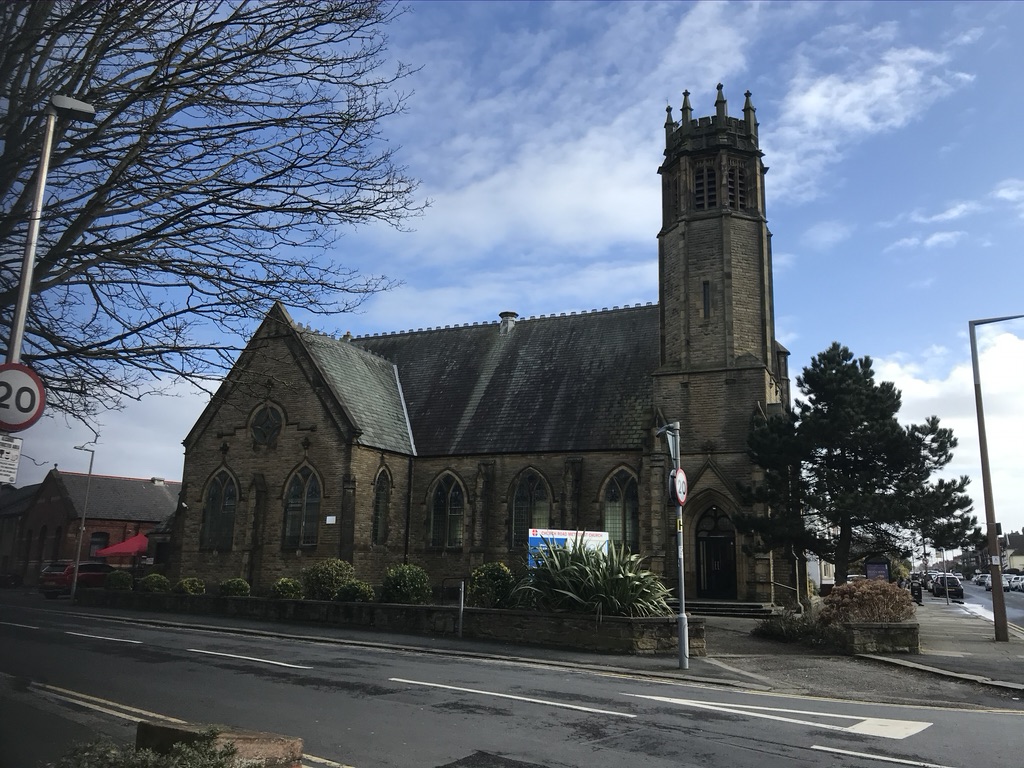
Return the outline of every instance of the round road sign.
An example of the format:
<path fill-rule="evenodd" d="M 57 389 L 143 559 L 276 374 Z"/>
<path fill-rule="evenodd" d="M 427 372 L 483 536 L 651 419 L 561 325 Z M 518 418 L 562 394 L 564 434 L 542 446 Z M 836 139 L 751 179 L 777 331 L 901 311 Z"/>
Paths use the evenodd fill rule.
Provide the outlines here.
<path fill-rule="evenodd" d="M 43 383 L 37 374 L 29 367 L 20 363 L 5 363 L 0 366 L 0 430 L 11 432 L 21 431 L 31 426 L 42 416 L 45 405 L 45 391 Z"/>
<path fill-rule="evenodd" d="M 673 490 L 678 504 L 682 506 L 685 502 L 688 488 L 687 483 L 687 479 L 684 471 L 680 468 L 671 472 Z"/>

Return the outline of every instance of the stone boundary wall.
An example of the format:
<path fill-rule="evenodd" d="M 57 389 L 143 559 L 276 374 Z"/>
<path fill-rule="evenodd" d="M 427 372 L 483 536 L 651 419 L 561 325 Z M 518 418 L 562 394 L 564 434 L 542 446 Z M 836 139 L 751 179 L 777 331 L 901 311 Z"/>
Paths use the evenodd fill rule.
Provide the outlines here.
<path fill-rule="evenodd" d="M 877 623 L 867 622 L 849 623 L 842 625 L 846 646 L 846 652 L 850 654 L 873 653 L 905 653 L 916 654 L 920 653 L 920 645 L 919 622 L 907 622 L 894 623 Z"/>
<path fill-rule="evenodd" d="M 458 631 L 458 606 L 358 603 L 155 593 L 94 589 L 79 592 L 75 600 L 83 606 L 237 618 L 264 621 L 364 628 L 404 634 L 456 636 Z M 462 637 L 516 644 L 635 655 L 673 654 L 678 652 L 676 616 L 648 618 L 604 617 L 566 613 L 543 613 L 519 610 L 464 608 Z M 706 656 L 705 625 L 702 618 L 692 616 L 688 619 L 689 655 L 695 657 Z"/>

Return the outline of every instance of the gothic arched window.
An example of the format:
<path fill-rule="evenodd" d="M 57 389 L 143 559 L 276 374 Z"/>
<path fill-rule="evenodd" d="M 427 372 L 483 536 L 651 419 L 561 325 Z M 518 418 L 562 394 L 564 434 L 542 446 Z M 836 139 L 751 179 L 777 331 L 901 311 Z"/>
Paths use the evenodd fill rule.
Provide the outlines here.
<path fill-rule="evenodd" d="M 512 512 L 512 533 L 511 544 L 512 548 L 526 546 L 528 542 L 530 528 L 546 528 L 550 526 L 551 504 L 546 484 L 539 473 L 531 469 L 523 473 L 518 480 L 513 497 Z"/>
<path fill-rule="evenodd" d="M 739 167 L 733 167 L 728 170 L 727 178 L 728 194 L 728 207 L 734 210 L 745 210 L 747 207 L 747 197 L 746 174 L 744 169 Z"/>
<path fill-rule="evenodd" d="M 377 545 L 385 543 L 387 536 L 387 523 L 390 504 L 392 486 L 391 479 L 387 471 L 382 469 L 378 474 L 374 484 L 374 497 L 371 530 L 371 544 Z"/>
<path fill-rule="evenodd" d="M 453 474 L 445 474 L 438 481 L 432 496 L 430 530 L 430 547 L 457 548 L 462 547 L 463 531 L 464 501 L 465 495 L 461 485 Z"/>
<path fill-rule="evenodd" d="M 270 405 L 263 405 L 253 414 L 250 424 L 250 432 L 254 445 L 274 446 L 280 433 L 283 420 L 281 413 L 278 409 Z"/>
<path fill-rule="evenodd" d="M 284 529 L 282 544 L 283 549 L 295 549 L 301 547 L 314 547 L 317 543 L 320 514 L 321 494 L 320 482 L 316 474 L 308 467 L 303 467 L 294 474 L 288 484 L 285 498 Z"/>
<path fill-rule="evenodd" d="M 700 211 L 714 209 L 717 205 L 717 194 L 716 173 L 711 164 L 706 164 L 695 168 L 694 189 L 694 209 Z"/>
<path fill-rule="evenodd" d="M 624 544 L 632 552 L 639 552 L 639 498 L 636 478 L 624 469 L 620 469 L 607 483 L 604 495 L 604 526 L 609 535 L 610 541 L 616 544 Z"/>
<path fill-rule="evenodd" d="M 232 547 L 235 513 L 238 495 L 236 482 L 227 471 L 221 470 L 209 483 L 206 494 L 200 536 L 200 549 L 230 551 Z"/>

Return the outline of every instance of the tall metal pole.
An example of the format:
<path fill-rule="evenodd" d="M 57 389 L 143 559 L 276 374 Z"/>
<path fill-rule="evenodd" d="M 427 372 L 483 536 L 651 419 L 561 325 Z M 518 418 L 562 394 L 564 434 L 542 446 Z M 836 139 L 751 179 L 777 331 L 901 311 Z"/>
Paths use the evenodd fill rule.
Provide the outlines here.
<path fill-rule="evenodd" d="M 981 468 L 986 520 L 988 553 L 990 560 L 993 611 L 996 642 L 1005 642 L 1009 640 L 1005 598 L 1002 588 L 1002 569 L 990 473 L 979 364 L 975 326 L 1022 318 L 1024 315 L 1010 316 L 969 321 L 969 330 L 980 447 Z"/>
<path fill-rule="evenodd" d="M 676 520 L 678 589 L 677 643 L 679 651 L 679 669 L 689 670 L 688 623 L 685 610 L 684 558 L 684 545 L 682 507 L 675 486 L 675 475 L 681 471 L 679 438 L 680 422 L 673 422 L 658 431 L 665 434 L 674 468 L 669 490 L 675 500 Z"/>
<path fill-rule="evenodd" d="M 73 603 L 76 594 L 79 568 L 88 506 L 95 451 L 96 450 L 83 446 L 73 446 L 77 450 L 86 451 L 90 453 L 90 458 L 85 497 L 81 515 L 75 557 L 75 563 L 70 595 L 70 598 Z"/>
<path fill-rule="evenodd" d="M 42 152 L 37 177 L 36 191 L 30 216 L 28 234 L 21 270 L 19 290 L 12 320 L 6 359 L 7 364 L 20 362 L 28 304 L 31 291 L 36 251 L 54 130 L 56 121 L 56 111 L 52 106 L 48 106 L 45 112 L 46 116 Z"/>
<path fill-rule="evenodd" d="M 45 123 L 43 145 L 37 177 L 36 190 L 30 215 L 28 234 L 21 270 L 19 289 L 12 318 L 6 358 L 6 363 L 20 363 L 28 305 L 31 293 L 36 251 L 41 220 L 54 131 L 58 113 L 75 120 L 94 120 L 96 110 L 90 105 L 67 96 L 54 95 L 45 110 Z"/>

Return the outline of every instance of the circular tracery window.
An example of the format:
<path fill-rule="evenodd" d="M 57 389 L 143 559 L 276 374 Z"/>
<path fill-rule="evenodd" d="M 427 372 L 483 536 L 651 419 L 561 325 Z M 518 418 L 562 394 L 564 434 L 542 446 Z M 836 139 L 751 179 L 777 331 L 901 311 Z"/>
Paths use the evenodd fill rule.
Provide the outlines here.
<path fill-rule="evenodd" d="M 263 406 L 254 415 L 251 424 L 251 432 L 254 443 L 261 445 L 274 445 L 281 429 L 282 419 L 280 412 L 271 406 Z"/>

